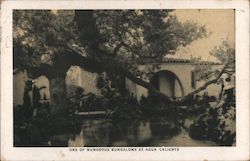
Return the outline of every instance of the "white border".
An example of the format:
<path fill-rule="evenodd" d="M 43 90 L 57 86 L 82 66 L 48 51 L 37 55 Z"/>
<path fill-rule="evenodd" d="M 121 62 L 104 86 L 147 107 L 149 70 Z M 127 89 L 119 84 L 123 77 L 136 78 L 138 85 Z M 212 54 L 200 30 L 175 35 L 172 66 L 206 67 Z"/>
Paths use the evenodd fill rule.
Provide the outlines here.
<path fill-rule="evenodd" d="M 39 1 L 32 0 L 28 1 L 3 1 L 1 5 L 1 28 L 2 39 L 1 46 L 1 152 L 1 160 L 111 160 L 197 160 L 250 160 L 249 151 L 249 91 L 249 2 L 246 0 L 236 0 L 232 1 L 222 0 L 208 0 L 204 1 L 192 0 L 171 0 L 167 1 L 159 0 L 147 0 L 143 1 L 135 0 L 124 0 L 120 1 L 114 0 L 99 0 L 78 1 L 74 0 L 70 1 L 44 1 Z M 12 9 L 124 9 L 129 9 L 224 9 L 236 9 L 236 84 L 237 126 L 237 142 L 236 147 L 181 147 L 179 152 L 160 151 L 154 152 L 69 152 L 69 148 L 13 148 L 13 118 L 12 114 L 13 90 L 13 71 L 12 67 L 13 63 L 12 46 Z"/>

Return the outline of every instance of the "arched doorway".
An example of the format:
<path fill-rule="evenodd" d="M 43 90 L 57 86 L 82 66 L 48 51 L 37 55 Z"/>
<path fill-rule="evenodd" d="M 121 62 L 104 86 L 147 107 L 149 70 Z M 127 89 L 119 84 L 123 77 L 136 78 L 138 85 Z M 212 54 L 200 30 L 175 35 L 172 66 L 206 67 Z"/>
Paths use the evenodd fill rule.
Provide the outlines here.
<path fill-rule="evenodd" d="M 152 85 L 156 88 L 161 92 L 167 95 L 167 96 L 176 98 L 178 97 L 182 97 L 184 94 L 183 86 L 179 79 L 174 73 L 170 71 L 164 70 L 165 71 L 160 71 L 154 74 L 150 81 L 151 85 Z"/>

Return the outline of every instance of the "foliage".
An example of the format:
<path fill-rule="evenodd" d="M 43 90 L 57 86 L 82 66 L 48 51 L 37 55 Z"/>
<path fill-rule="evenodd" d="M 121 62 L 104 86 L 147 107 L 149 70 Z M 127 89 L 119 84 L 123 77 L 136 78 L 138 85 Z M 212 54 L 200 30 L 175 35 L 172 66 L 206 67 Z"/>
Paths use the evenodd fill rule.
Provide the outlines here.
<path fill-rule="evenodd" d="M 207 81 L 212 78 L 214 74 L 214 70 L 213 70 L 211 65 L 196 65 L 194 70 L 195 76 L 195 81 L 198 81 L 203 80 Z"/>
<path fill-rule="evenodd" d="M 116 96 L 111 99 L 110 100 L 108 104 L 109 106 L 112 110 L 111 114 L 111 118 L 115 120 L 125 120 L 129 121 L 138 119 L 142 118 L 142 114 L 137 101 L 134 97 L 130 96 Z"/>
<path fill-rule="evenodd" d="M 190 126 L 189 131 L 190 136 L 195 139 L 210 140 L 214 141 L 215 142 L 220 145 L 231 145 L 235 143 L 236 132 L 235 115 L 236 117 L 235 108 L 235 100 L 233 99 L 228 100 L 227 96 L 226 96 L 215 106 L 210 106 L 207 108 L 207 112 L 204 113 L 200 115 L 197 120 L 195 120 L 193 124 Z"/>
<path fill-rule="evenodd" d="M 84 68 L 90 68 L 99 73 L 106 72 L 111 83 L 116 88 L 120 87 L 117 80 L 127 78 L 144 87 L 159 94 L 160 92 L 145 81 L 147 73 L 158 69 L 157 63 L 161 61 L 167 54 L 174 54 L 179 47 L 185 46 L 200 38 L 206 37 L 206 31 L 204 26 L 191 22 L 179 22 L 175 15 L 169 10 L 90 10 L 75 11 L 68 10 L 14 10 L 14 30 L 14 68 L 27 69 L 29 73 L 35 70 L 41 72 L 55 78 L 65 76 L 66 71 L 72 65 L 78 65 Z M 149 62 L 155 64 L 149 67 L 147 71 L 141 70 L 138 66 Z M 42 68 L 36 69 L 38 67 L 46 67 L 46 69 Z M 54 99 L 52 98 L 52 104 Z"/>
<path fill-rule="evenodd" d="M 76 90 L 76 94 L 73 97 L 67 98 L 67 105 L 66 105 L 68 110 L 67 113 L 73 115 L 78 112 L 89 111 L 102 111 L 107 109 L 107 99 L 103 96 L 99 96 L 93 93 L 85 94 L 83 92 L 79 92 L 81 88 L 77 88 Z"/>
<path fill-rule="evenodd" d="M 171 137 L 178 134 L 181 130 L 181 126 L 177 119 L 170 119 L 166 117 L 154 117 L 156 118 L 151 118 L 150 122 L 150 126 L 152 133 L 153 136 L 160 137 Z"/>
<path fill-rule="evenodd" d="M 215 57 L 223 64 L 228 64 L 228 67 L 227 68 L 234 71 L 235 69 L 235 50 L 234 45 L 233 45 L 227 40 L 223 40 L 221 45 L 220 46 L 216 46 L 210 53 L 211 55 Z"/>
<path fill-rule="evenodd" d="M 214 48 L 210 53 L 210 55 L 214 56 L 222 65 L 227 65 L 225 71 L 229 70 L 230 72 L 234 72 L 235 70 L 235 50 L 234 48 L 228 40 L 223 40 L 221 44 L 215 47 Z M 205 65 L 199 64 L 201 65 L 196 65 L 195 70 L 196 76 L 196 80 L 208 80 L 215 76 L 218 72 L 211 68 L 213 67 L 210 65 Z M 202 61 L 200 59 L 193 59 L 195 60 L 192 60 L 198 64 Z"/>
<path fill-rule="evenodd" d="M 62 113 L 55 115 L 51 115 L 50 110 L 49 112 L 50 107 L 48 103 L 43 103 L 37 110 L 37 114 L 36 116 L 31 118 L 25 116 L 24 106 L 20 106 L 14 107 L 14 145 L 17 146 L 48 146 L 48 140 L 49 140 L 51 136 L 58 134 L 73 133 L 79 133 L 80 126 L 81 124 L 80 119 L 76 117 L 72 117 L 71 113 Z M 69 107 L 68 110 L 70 110 Z"/>
<path fill-rule="evenodd" d="M 152 94 L 147 97 L 142 97 L 140 101 L 140 109 L 145 117 L 147 118 L 156 117 L 160 116 L 165 117 L 171 120 L 177 120 L 179 117 L 178 108 L 176 108 L 176 106 L 170 103 L 167 104 L 159 97 L 156 95 Z"/>
<path fill-rule="evenodd" d="M 204 26 L 200 26 L 197 24 L 189 22 L 183 23 L 179 22 L 177 18 L 172 14 L 170 10 L 100 10 L 96 11 L 76 11 L 76 20 L 80 34 L 80 40 L 86 49 L 89 56 L 101 59 L 107 58 L 114 60 L 129 70 L 134 72 L 140 78 L 144 73 L 138 69 L 138 65 L 150 62 L 160 62 L 165 55 L 175 53 L 178 47 L 185 46 L 198 39 L 206 36 L 206 31 Z"/>
<path fill-rule="evenodd" d="M 98 74 L 96 81 L 96 87 L 99 89 L 105 88 L 105 85 L 108 85 L 109 83 L 107 79 L 105 79 L 103 74 L 99 75 Z"/>
<path fill-rule="evenodd" d="M 73 19 L 74 17 L 74 12 L 65 10 L 61 11 L 39 10 L 14 10 L 13 21 L 14 55 L 14 68 L 25 69 L 30 70 L 35 67 L 38 67 L 42 64 L 53 65 L 56 56 L 63 53 L 67 52 L 67 43 L 72 41 L 77 37 L 75 33 L 75 27 Z"/>
<path fill-rule="evenodd" d="M 143 96 L 142 97 L 139 102 L 133 95 L 126 94 L 122 95 L 115 90 L 112 91 L 109 86 L 104 86 L 101 90 L 102 96 L 99 96 L 92 93 L 87 96 L 85 96 L 81 93 L 70 98 L 68 104 L 69 113 L 73 114 L 77 111 L 95 111 L 102 110 L 106 111 L 111 118 L 117 120 L 133 120 L 147 118 L 147 119 L 157 117 L 159 116 L 166 117 L 170 120 L 177 120 L 179 117 L 179 113 L 178 108 L 171 104 L 165 104 L 163 100 L 156 95 L 151 94 L 148 98 Z M 109 90 L 108 92 L 105 90 Z"/>

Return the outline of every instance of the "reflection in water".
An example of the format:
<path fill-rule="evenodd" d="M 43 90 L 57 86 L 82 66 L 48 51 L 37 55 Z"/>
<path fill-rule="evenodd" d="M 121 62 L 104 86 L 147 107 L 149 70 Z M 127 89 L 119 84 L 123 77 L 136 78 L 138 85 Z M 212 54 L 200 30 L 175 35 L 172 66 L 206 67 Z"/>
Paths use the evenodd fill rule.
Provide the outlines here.
<path fill-rule="evenodd" d="M 148 120 L 147 122 L 143 123 L 144 122 L 140 122 L 140 124 L 137 129 L 138 133 L 138 138 L 137 136 L 138 142 L 139 142 L 141 143 L 150 139 L 152 135 L 152 133 L 150 129 L 150 124 Z"/>
<path fill-rule="evenodd" d="M 133 146 L 208 146 L 215 145 L 214 143 L 206 141 L 195 141 L 190 138 L 188 134 L 184 129 L 180 129 L 175 126 L 174 123 L 157 119 L 153 120 L 134 121 L 134 122 L 129 121 L 115 122 L 108 119 L 84 119 L 82 123 L 81 129 L 79 133 L 75 134 L 69 134 L 53 136 L 51 139 L 51 146 L 58 146 L 58 144 L 64 144 L 64 146 L 77 147 L 89 146 L 94 147 L 98 146 L 101 147 L 118 146 L 116 147 Z M 57 141 L 60 140 L 60 142 Z"/>
<path fill-rule="evenodd" d="M 137 145 L 146 141 L 151 138 L 151 131 L 149 121 L 135 121 L 133 122 L 119 122 L 113 123 L 113 125 L 111 129 L 110 142 L 109 146 L 137 146 Z"/>
<path fill-rule="evenodd" d="M 183 129 L 182 129 L 180 134 L 171 138 L 172 139 L 166 138 L 161 139 L 157 140 L 157 139 L 151 142 L 150 145 L 155 146 L 177 146 L 175 147 L 184 146 L 216 146 L 216 144 L 215 143 L 210 141 L 206 141 L 194 140 L 190 138 L 188 132 Z"/>
<path fill-rule="evenodd" d="M 69 139 L 69 146 L 107 146 L 109 142 L 110 129 L 111 125 L 109 121 L 110 120 L 100 119 L 94 119 L 89 120 L 84 120 L 82 124 L 82 128 L 80 134 L 75 135 L 74 138 Z"/>
<path fill-rule="evenodd" d="M 100 119 L 97 119 L 93 120 L 84 120 L 82 126 L 81 132 L 70 138 L 69 137 L 68 146 L 72 147 L 93 146 L 133 146 L 143 142 L 150 139 L 151 137 L 151 133 L 149 121 L 130 122 L 119 122 L 113 123 L 112 124 L 110 120 Z"/>

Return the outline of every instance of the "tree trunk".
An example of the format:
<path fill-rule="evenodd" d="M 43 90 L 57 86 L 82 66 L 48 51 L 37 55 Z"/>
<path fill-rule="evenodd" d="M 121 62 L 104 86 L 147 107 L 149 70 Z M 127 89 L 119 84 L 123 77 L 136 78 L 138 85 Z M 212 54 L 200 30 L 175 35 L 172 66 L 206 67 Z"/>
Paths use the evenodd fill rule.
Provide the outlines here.
<path fill-rule="evenodd" d="M 65 103 L 66 89 L 65 77 L 56 77 L 54 78 L 49 78 L 50 88 L 50 96 L 51 102 L 50 100 L 51 112 L 53 114 L 63 113 L 65 112 L 67 107 L 65 107 Z"/>

